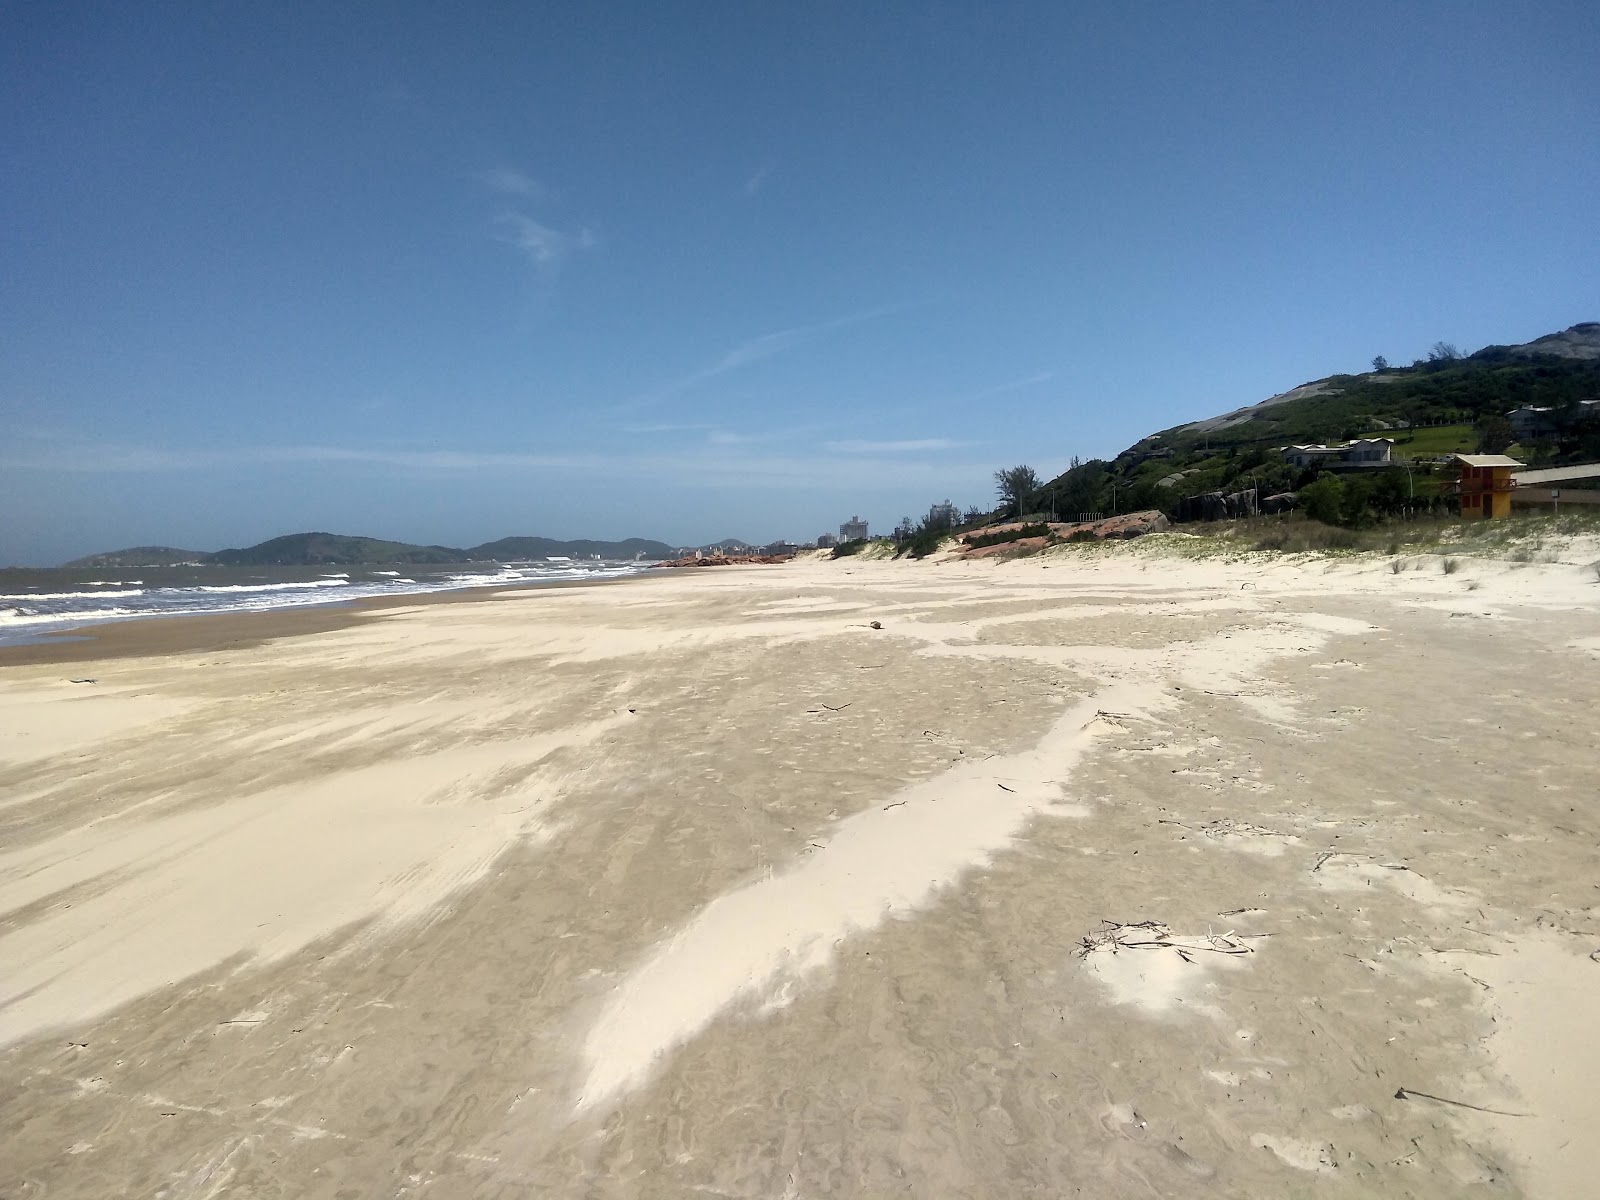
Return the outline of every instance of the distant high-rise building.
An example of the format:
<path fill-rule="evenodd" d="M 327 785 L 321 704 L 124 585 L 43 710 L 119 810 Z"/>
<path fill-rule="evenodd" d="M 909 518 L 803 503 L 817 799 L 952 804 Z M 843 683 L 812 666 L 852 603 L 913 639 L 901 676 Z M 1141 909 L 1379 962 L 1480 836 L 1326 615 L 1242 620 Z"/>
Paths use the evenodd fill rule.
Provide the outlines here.
<path fill-rule="evenodd" d="M 830 548 L 837 545 L 839 540 L 836 536 L 832 534 L 825 533 L 818 536 L 816 540 L 816 546 L 819 548 Z"/>
<path fill-rule="evenodd" d="M 950 528 L 960 522 L 960 513 L 957 507 L 947 499 L 944 503 L 931 506 L 929 514 L 929 528 Z"/>
<path fill-rule="evenodd" d="M 863 520 L 857 515 L 853 515 L 851 519 L 839 526 L 839 536 L 842 541 L 850 541 L 866 539 L 869 535 L 867 522 Z"/>

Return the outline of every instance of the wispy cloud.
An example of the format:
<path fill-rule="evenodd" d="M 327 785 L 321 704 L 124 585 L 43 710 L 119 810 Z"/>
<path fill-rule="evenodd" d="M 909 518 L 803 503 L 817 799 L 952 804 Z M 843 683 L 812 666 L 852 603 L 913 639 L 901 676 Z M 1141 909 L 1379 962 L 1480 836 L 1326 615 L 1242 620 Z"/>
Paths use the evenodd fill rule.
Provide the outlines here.
<path fill-rule="evenodd" d="M 701 432 L 718 429 L 718 425 L 702 422 L 683 423 L 627 424 L 619 427 L 620 432 L 627 434 L 646 435 L 685 432 Z"/>
<path fill-rule="evenodd" d="M 779 354 L 831 332 L 879 319 L 905 310 L 910 304 L 881 306 L 810 325 L 796 326 L 759 335 L 737 345 L 709 364 L 654 391 L 636 397 L 618 407 L 624 411 L 670 400 L 706 382 Z"/>
<path fill-rule="evenodd" d="M 478 173 L 477 179 L 492 191 L 499 194 L 533 200 L 546 200 L 550 194 L 548 189 L 538 181 L 520 171 L 507 167 L 500 167 Z"/>
<path fill-rule="evenodd" d="M 575 253 L 598 245 L 598 237 L 591 228 L 582 225 L 564 229 L 533 213 L 550 199 L 550 192 L 542 183 L 511 167 L 498 167 L 476 174 L 477 181 L 498 197 L 505 206 L 493 218 L 493 239 L 516 250 L 545 278 L 552 278 L 565 260 Z"/>
<path fill-rule="evenodd" d="M 285 466 L 365 466 L 408 474 L 460 475 L 527 471 L 570 472 L 588 481 L 647 479 L 689 487 L 787 487 L 871 490 L 913 485 L 937 490 L 966 475 L 986 481 L 988 467 L 943 459 L 937 463 L 904 455 L 908 443 L 881 443 L 855 453 L 793 451 L 785 438 L 783 452 L 768 454 L 752 443 L 763 439 L 754 436 L 739 454 L 726 453 L 728 447 L 704 442 L 681 451 L 626 454 L 581 451 L 544 453 L 463 449 L 417 449 L 320 445 L 246 446 L 192 448 L 71 442 L 43 444 L 26 451 L 0 453 L 0 467 L 57 474 L 175 474 L 222 471 L 234 473 Z"/>
<path fill-rule="evenodd" d="M 942 438 L 879 441 L 861 440 L 843 440 L 825 443 L 824 449 L 834 453 L 854 455 L 887 454 L 910 454 L 943 451 L 966 447 L 972 443 Z"/>
<path fill-rule="evenodd" d="M 1008 381 L 982 390 L 966 398 L 968 402 L 980 400 L 1038 385 L 1055 378 L 1055 371 L 1043 371 L 1025 377 Z"/>
<path fill-rule="evenodd" d="M 737 431 L 720 428 L 714 430 L 707 436 L 707 443 L 712 446 L 753 446 L 776 443 L 802 444 L 819 431 L 819 426 L 809 425 L 770 429 L 759 431 Z"/>
<path fill-rule="evenodd" d="M 793 426 L 755 431 L 732 430 L 721 424 L 705 422 L 627 424 L 619 427 L 619 432 L 640 435 L 694 434 L 699 436 L 690 443 L 719 448 L 751 446 L 781 442 L 797 443 L 814 436 L 819 432 L 819 426 Z"/>
<path fill-rule="evenodd" d="M 756 169 L 745 181 L 742 189 L 744 195 L 748 198 L 753 198 L 761 191 L 776 166 L 775 160 L 769 159 Z"/>
<path fill-rule="evenodd" d="M 499 230 L 498 239 L 522 252 L 536 267 L 548 270 L 556 267 L 573 252 L 591 248 L 597 244 L 597 238 L 589 228 L 582 227 L 570 232 L 555 229 L 521 213 L 507 211 L 500 214 L 495 220 Z"/>

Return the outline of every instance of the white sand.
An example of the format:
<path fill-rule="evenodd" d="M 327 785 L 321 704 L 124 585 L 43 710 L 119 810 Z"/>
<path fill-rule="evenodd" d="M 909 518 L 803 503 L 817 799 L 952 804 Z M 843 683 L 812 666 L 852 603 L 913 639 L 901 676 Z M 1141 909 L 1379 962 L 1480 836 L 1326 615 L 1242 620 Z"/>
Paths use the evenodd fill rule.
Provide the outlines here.
<path fill-rule="evenodd" d="M 700 1032 L 723 1010 L 742 998 L 768 997 L 767 1012 L 829 966 L 841 941 L 895 918 L 906 918 L 1010 845 L 1036 813 L 1083 816 L 1088 810 L 1065 799 L 1073 765 L 1095 732 L 1110 725 L 1099 713 L 1127 711 L 1155 699 L 1148 692 L 1111 688 L 1069 709 L 1034 750 L 959 765 L 839 824 L 792 869 L 751 882 L 710 902 L 628 975 L 584 1041 L 588 1072 L 578 1104 L 587 1109 L 643 1082 L 661 1056 Z"/>
<path fill-rule="evenodd" d="M 1008 564 L 816 562 L 395 610 L 345 628 L 247 649 L 0 670 L 0 1043 L 5 1043 L 0 1188 L 65 1196 L 250 1194 L 945 1195 L 1462 1195 L 1479 1186 L 1559 1198 L 1586 1179 L 1581 1132 L 1597 1119 L 1587 1017 L 1600 930 L 1592 886 L 1594 645 L 1600 645 L 1600 590 L 1579 562 L 1389 571 L 1381 560 L 1182 560 L 1167 541 Z M 1083 937 L 1155 919 L 1178 931 L 1171 946 L 1078 954 Z M 1240 956 L 1204 951 L 1209 935 L 1245 938 Z"/>

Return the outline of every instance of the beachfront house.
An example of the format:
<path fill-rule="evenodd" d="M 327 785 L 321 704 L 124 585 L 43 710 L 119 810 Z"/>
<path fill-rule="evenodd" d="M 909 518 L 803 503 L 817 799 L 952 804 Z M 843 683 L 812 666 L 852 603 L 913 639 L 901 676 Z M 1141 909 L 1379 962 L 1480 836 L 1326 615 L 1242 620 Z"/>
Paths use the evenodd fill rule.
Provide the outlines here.
<path fill-rule="evenodd" d="M 1553 435 L 1555 431 L 1555 424 L 1551 415 L 1552 409 L 1547 406 L 1523 405 L 1506 413 L 1514 441 L 1524 442 L 1540 437 Z"/>
<path fill-rule="evenodd" d="M 1511 457 L 1499 454 L 1471 455 L 1456 454 L 1452 458 L 1461 470 L 1454 489 L 1460 500 L 1460 513 L 1463 518 L 1491 519 L 1509 517 L 1511 510 L 1511 494 L 1517 485 L 1511 474 L 1526 465 Z"/>
<path fill-rule="evenodd" d="M 1535 439 L 1555 436 L 1560 430 L 1560 423 L 1555 408 L 1550 406 L 1523 405 L 1506 413 L 1514 440 L 1522 444 Z M 1576 416 L 1600 413 L 1600 398 L 1578 401 Z"/>
<path fill-rule="evenodd" d="M 1380 466 L 1391 462 L 1394 440 L 1389 438 L 1355 439 L 1339 445 L 1312 444 L 1287 446 L 1279 448 L 1285 462 L 1301 468 L 1320 467 L 1334 470 Z"/>

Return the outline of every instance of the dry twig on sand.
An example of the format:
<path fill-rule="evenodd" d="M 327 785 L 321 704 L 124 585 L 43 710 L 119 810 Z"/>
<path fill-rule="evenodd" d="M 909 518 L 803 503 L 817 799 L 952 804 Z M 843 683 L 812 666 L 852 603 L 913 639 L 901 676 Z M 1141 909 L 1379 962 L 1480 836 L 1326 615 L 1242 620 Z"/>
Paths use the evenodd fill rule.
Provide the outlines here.
<path fill-rule="evenodd" d="M 1176 826 L 1197 833 L 1214 840 L 1220 840 L 1232 837 L 1270 837 L 1293 838 L 1297 835 L 1228 818 L 1215 819 L 1195 825 L 1171 818 L 1158 818 L 1157 823 Z"/>
<path fill-rule="evenodd" d="M 1156 921 L 1125 923 L 1103 920 L 1100 929 L 1080 939 L 1079 956 L 1084 957 L 1098 951 L 1116 952 L 1138 949 L 1172 949 L 1187 959 L 1188 952 L 1211 952 L 1232 955 L 1245 955 L 1255 952 L 1233 929 L 1223 934 L 1208 933 L 1201 937 L 1175 936 L 1166 924 Z"/>

